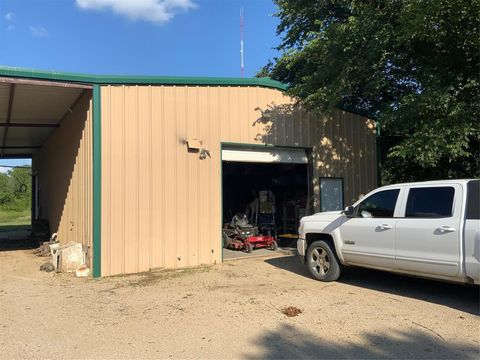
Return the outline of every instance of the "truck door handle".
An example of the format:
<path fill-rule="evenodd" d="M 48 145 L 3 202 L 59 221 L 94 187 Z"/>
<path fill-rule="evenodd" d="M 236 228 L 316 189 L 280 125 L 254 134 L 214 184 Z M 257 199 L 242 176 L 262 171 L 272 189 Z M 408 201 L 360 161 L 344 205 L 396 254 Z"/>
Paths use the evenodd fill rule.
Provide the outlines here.
<path fill-rule="evenodd" d="M 383 224 L 378 227 L 382 230 L 387 230 L 392 229 L 392 226 L 391 226 L 387 224 Z"/>
<path fill-rule="evenodd" d="M 455 228 L 448 226 L 442 226 L 436 229 L 438 230 L 438 231 L 442 233 L 451 232 L 455 232 L 456 230 Z"/>

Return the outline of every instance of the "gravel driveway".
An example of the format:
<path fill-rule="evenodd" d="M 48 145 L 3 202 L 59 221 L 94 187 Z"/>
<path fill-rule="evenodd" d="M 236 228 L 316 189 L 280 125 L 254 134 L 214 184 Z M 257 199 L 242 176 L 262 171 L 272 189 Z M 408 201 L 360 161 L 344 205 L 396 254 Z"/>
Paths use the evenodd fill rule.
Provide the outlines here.
<path fill-rule="evenodd" d="M 345 358 L 461 358 L 478 359 L 480 355 L 479 288 L 404 277 L 380 272 L 351 268 L 339 282 L 325 284 L 310 279 L 294 255 L 231 261 L 213 267 L 175 272 L 155 272 L 139 275 L 107 278 L 98 280 L 75 278 L 69 275 L 57 275 L 38 272 L 38 266 L 45 260 L 34 257 L 29 250 L 0 252 L 0 358 L 208 358 L 271 359 L 310 358 L 322 359 Z M 287 317 L 281 311 L 288 307 L 301 310 L 297 316 Z"/>

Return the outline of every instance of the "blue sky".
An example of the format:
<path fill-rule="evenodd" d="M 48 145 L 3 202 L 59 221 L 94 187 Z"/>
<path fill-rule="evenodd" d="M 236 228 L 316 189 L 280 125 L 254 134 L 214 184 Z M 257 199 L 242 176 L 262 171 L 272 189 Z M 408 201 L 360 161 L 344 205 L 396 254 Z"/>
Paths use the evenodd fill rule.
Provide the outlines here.
<path fill-rule="evenodd" d="M 201 76 L 240 76 L 239 43 L 239 8 L 244 7 L 245 25 L 245 76 L 252 76 L 276 53 L 272 48 L 279 44 L 275 31 L 278 20 L 271 15 L 277 10 L 271 0 L 0 0 L 0 64 L 5 65 L 52 70 L 107 74 L 133 74 Z"/>
<path fill-rule="evenodd" d="M 277 18 L 271 16 L 277 9 L 271 0 L 0 0 L 0 65 L 85 73 L 143 75 L 240 77 L 239 22 L 240 7 L 244 8 L 245 26 L 245 77 L 251 77 L 277 52 L 273 49 L 279 42 L 276 32 Z M 0 159 L 0 164 L 17 165 L 25 161 Z"/>

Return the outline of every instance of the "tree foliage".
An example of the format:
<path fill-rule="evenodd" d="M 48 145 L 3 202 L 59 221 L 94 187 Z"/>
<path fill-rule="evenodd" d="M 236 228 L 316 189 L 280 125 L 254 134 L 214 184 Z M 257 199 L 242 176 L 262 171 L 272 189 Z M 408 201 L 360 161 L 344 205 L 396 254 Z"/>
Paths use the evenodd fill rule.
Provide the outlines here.
<path fill-rule="evenodd" d="M 5 173 L 0 173 L 0 209 L 9 210 L 24 210 L 30 206 L 31 196 L 31 168 L 14 168 Z"/>
<path fill-rule="evenodd" d="M 378 119 L 382 127 L 384 146 L 388 148 L 383 176 L 387 181 L 410 180 L 431 178 L 480 176 L 479 162 L 480 154 L 479 104 L 480 96 L 480 37 L 479 28 L 480 0 L 274 0 L 280 9 L 276 15 L 280 21 L 277 31 L 283 40 L 278 48 L 283 54 L 262 69 L 262 75 L 268 74 L 273 78 L 288 84 L 290 94 L 298 98 L 307 106 L 329 110 L 341 103 L 359 112 L 366 112 Z"/>

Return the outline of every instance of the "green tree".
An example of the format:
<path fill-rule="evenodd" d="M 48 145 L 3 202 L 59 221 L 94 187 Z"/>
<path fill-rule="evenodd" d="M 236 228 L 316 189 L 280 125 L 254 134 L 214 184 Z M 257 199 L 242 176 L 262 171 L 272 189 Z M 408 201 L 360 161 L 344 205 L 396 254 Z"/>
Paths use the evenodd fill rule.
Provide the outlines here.
<path fill-rule="evenodd" d="M 271 77 L 272 75 L 272 70 L 274 66 L 274 64 L 272 60 L 269 60 L 266 65 L 261 68 L 255 75 L 255 77 L 259 78 L 266 77 Z"/>
<path fill-rule="evenodd" d="M 13 195 L 10 190 L 9 176 L 8 175 L 4 173 L 0 173 L 0 206 L 10 203 L 13 201 Z"/>
<path fill-rule="evenodd" d="M 25 168 L 14 168 L 5 173 L 0 173 L 0 208 L 15 210 L 21 210 L 30 208 L 31 194 L 31 169 L 27 167 Z"/>
<path fill-rule="evenodd" d="M 382 145 L 386 150 L 383 177 L 387 182 L 448 177 L 479 177 L 480 141 L 479 115 L 480 85 L 480 37 L 479 28 L 480 0 L 274 0 L 280 9 L 276 15 L 280 21 L 276 32 L 283 38 L 278 48 L 282 55 L 262 70 L 273 78 L 288 84 L 290 94 L 298 98 L 304 105 L 328 111 L 341 104 L 359 112 L 366 112 L 378 119 L 382 127 Z"/>
<path fill-rule="evenodd" d="M 17 198 L 23 198 L 27 196 L 31 193 L 31 168 L 27 167 L 18 167 L 13 169 L 9 172 L 9 176 L 11 180 L 11 186 L 12 190 Z"/>

